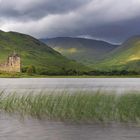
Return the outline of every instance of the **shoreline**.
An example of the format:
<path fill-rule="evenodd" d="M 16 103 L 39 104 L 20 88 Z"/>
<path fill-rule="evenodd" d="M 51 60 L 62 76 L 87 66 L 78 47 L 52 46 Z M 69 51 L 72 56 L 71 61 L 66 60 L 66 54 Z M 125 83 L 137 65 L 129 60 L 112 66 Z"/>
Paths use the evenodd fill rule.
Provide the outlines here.
<path fill-rule="evenodd" d="M 48 75 L 30 75 L 17 73 L 11 74 L 6 74 L 8 73 L 4 74 L 0 74 L 0 78 L 140 78 L 140 75 L 115 75 L 109 76 L 103 75 L 95 76 L 91 76 L 85 75 L 77 76 L 73 75 L 75 76 L 71 75 L 50 75 L 52 76 Z"/>

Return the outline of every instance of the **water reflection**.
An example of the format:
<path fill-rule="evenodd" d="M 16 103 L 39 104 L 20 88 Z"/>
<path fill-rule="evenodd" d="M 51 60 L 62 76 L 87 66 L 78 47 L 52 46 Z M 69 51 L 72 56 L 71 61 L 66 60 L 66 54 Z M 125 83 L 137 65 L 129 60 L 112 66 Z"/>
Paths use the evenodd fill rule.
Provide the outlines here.
<path fill-rule="evenodd" d="M 94 91 L 98 90 L 107 91 L 114 91 L 118 93 L 134 90 L 136 91 L 140 91 L 140 78 L 23 78 L 13 79 L 4 78 L 0 79 L 0 90 L 4 90 L 8 92 L 13 91 L 24 92 L 29 91 L 27 92 L 33 91 L 37 92 L 46 91 L 62 91 L 66 90 L 70 92 L 79 90 L 82 91 Z"/>
<path fill-rule="evenodd" d="M 140 126 L 139 126 L 135 124 L 114 124 L 116 123 L 108 124 L 77 124 L 71 123 L 53 122 L 46 120 L 37 120 L 32 118 L 23 120 L 17 119 L 16 117 L 4 115 L 0 117 L 0 140 L 139 140 L 140 138 Z"/>

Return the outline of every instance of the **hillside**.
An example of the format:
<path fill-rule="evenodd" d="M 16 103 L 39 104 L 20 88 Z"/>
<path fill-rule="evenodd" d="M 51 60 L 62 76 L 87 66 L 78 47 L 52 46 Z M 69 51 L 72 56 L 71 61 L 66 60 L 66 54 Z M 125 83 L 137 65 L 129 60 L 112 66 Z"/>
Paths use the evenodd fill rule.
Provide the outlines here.
<path fill-rule="evenodd" d="M 86 67 L 74 61 L 72 61 L 66 58 L 56 51 L 49 47 L 45 44 L 38 40 L 28 35 L 23 34 L 14 32 L 6 32 L 0 31 L 0 63 L 1 63 L 6 60 L 8 55 L 15 50 L 18 54 L 19 53 L 22 59 L 22 68 L 24 69 L 29 66 L 33 64 L 36 68 L 38 73 L 46 74 L 47 73 L 53 73 L 57 74 L 59 73 L 63 73 L 63 71 L 71 71 L 73 70 L 78 71 L 82 71 L 87 69 Z"/>
<path fill-rule="evenodd" d="M 104 59 L 108 54 L 110 52 L 117 48 L 117 45 L 113 45 L 104 41 L 96 40 L 87 39 L 81 38 L 61 37 L 56 37 L 58 38 L 46 39 L 42 39 L 40 40 L 44 42 L 65 56 L 71 59 L 73 59 L 84 64 L 89 65 L 96 64 Z"/>
<path fill-rule="evenodd" d="M 43 41 L 50 46 L 56 50 L 57 50 L 63 54 L 64 55 L 72 59 L 74 59 L 85 64 L 89 66 L 94 70 L 96 69 L 105 71 L 112 70 L 123 70 L 136 71 L 140 71 L 140 36 L 133 36 L 127 40 L 119 46 L 110 44 L 106 42 L 102 41 L 86 39 L 76 38 L 56 38 L 44 40 Z"/>
<path fill-rule="evenodd" d="M 102 62 L 101 64 L 100 62 L 100 67 L 104 68 L 119 69 L 132 70 L 136 71 L 140 71 L 140 36 L 135 36 L 130 38 L 126 41 L 120 46 L 112 52 L 109 54 L 108 58 L 107 58 L 103 61 Z"/>

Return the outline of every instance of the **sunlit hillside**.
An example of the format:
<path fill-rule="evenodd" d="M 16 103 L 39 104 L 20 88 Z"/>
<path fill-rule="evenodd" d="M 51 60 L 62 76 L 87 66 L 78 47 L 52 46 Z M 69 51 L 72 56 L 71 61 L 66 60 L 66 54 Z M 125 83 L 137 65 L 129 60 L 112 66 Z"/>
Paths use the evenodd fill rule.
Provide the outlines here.
<path fill-rule="evenodd" d="M 83 71 L 88 68 L 74 61 L 68 59 L 60 54 L 60 53 L 49 47 L 47 45 L 40 41 L 28 35 L 23 34 L 15 32 L 6 32 L 0 31 L 0 53 L 1 51 L 0 58 L 0 63 L 5 62 L 3 61 L 7 60 L 8 55 L 15 51 L 21 56 L 22 62 L 22 68 L 24 69 L 29 66 L 32 65 L 36 68 L 37 73 L 41 73 L 45 74 L 49 73 L 60 74 L 64 72 L 71 71 Z"/>

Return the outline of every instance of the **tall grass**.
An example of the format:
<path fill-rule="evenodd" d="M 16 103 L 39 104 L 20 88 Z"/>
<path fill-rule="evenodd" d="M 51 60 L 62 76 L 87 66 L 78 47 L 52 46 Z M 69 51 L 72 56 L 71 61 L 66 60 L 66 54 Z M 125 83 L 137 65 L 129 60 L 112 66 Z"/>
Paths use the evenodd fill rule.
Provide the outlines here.
<path fill-rule="evenodd" d="M 67 121 L 65 120 L 78 121 L 83 121 L 104 122 L 116 121 L 127 122 L 139 122 L 140 120 L 140 94 L 135 93 L 118 95 L 114 94 L 92 93 L 79 93 L 71 94 L 66 93 L 62 94 L 38 94 L 34 95 L 34 94 L 23 95 L 13 94 L 5 96 L 5 94 L 0 94 L 0 109 L 1 111 L 5 111 L 9 113 L 17 113 L 24 116 L 24 115 L 28 115 L 39 118 L 43 118 L 60 120 Z"/>

